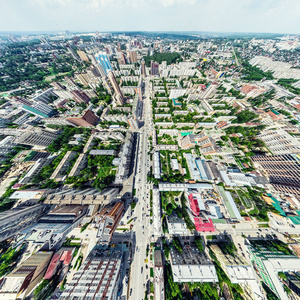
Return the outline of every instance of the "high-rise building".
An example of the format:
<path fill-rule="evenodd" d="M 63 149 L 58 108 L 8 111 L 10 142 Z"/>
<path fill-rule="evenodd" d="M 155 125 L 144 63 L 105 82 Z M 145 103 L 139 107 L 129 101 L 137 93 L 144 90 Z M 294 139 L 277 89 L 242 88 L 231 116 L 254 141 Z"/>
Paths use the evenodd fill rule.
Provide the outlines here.
<path fill-rule="evenodd" d="M 64 80 L 68 83 L 69 86 L 73 88 L 73 87 L 77 87 L 77 85 L 75 81 L 70 77 L 66 76 L 64 76 Z"/>
<path fill-rule="evenodd" d="M 88 110 L 87 111 L 82 114 L 84 115 L 81 115 L 69 117 L 67 119 L 71 122 L 79 126 L 86 127 L 96 126 L 98 122 L 98 118 L 92 111 Z"/>
<path fill-rule="evenodd" d="M 300 154 L 288 154 L 286 155 L 265 156 L 261 155 L 253 156 L 252 161 L 261 165 L 266 172 L 269 178 L 270 182 L 276 190 L 284 192 L 288 194 L 290 193 L 293 194 L 300 195 Z"/>
<path fill-rule="evenodd" d="M 151 75 L 155 76 L 159 75 L 159 63 L 151 61 Z"/>
<path fill-rule="evenodd" d="M 146 70 L 145 63 L 144 59 L 142 59 L 141 64 L 141 73 L 143 77 L 146 77 Z"/>
<path fill-rule="evenodd" d="M 37 252 L 19 265 L 15 270 L 0 280 L 0 299 L 25 299 L 33 290 L 41 280 L 46 272 L 47 268 L 52 256 L 53 252 Z"/>
<path fill-rule="evenodd" d="M 129 51 L 128 53 L 129 59 L 131 64 L 136 63 L 137 63 L 137 53 L 134 51 Z"/>
<path fill-rule="evenodd" d="M 90 56 L 92 63 L 97 70 L 97 73 L 101 75 L 100 76 L 104 78 L 105 76 L 106 78 L 106 74 L 104 69 L 100 63 L 98 61 L 95 56 L 97 55 L 92 55 Z"/>
<path fill-rule="evenodd" d="M 120 64 L 126 64 L 126 58 L 124 54 L 125 53 L 121 53 L 120 58 Z"/>
<path fill-rule="evenodd" d="M 89 84 L 90 79 L 88 74 L 86 73 L 75 73 L 75 77 L 79 80 L 82 85 L 86 87 L 90 85 Z"/>
<path fill-rule="evenodd" d="M 113 70 L 113 69 L 109 60 L 107 53 L 103 52 L 99 52 L 98 54 L 95 54 L 95 57 L 97 61 L 103 69 L 106 75 L 108 72 Z"/>
<path fill-rule="evenodd" d="M 280 130 L 269 130 L 265 131 L 258 135 L 258 138 L 265 142 L 266 146 L 271 150 L 273 154 L 277 155 L 295 153 L 300 153 L 300 141 L 296 138 L 292 136 L 284 130 L 282 129 L 278 129 Z"/>
<path fill-rule="evenodd" d="M 123 105 L 124 101 L 125 101 L 124 96 L 121 90 L 113 72 L 111 71 L 109 72 L 108 73 L 108 77 L 112 86 L 114 91 L 115 91 L 115 97 L 117 101 L 120 105 Z"/>
<path fill-rule="evenodd" d="M 59 298 L 60 300 L 75 299 L 99 299 L 116 300 L 120 282 L 120 273 L 123 251 L 119 246 L 113 248 L 100 245 L 97 245 L 90 253 L 79 269 L 72 278 L 70 283 L 67 284 L 65 289 Z"/>
<path fill-rule="evenodd" d="M 72 48 L 68 43 L 66 46 L 67 49 L 75 60 L 80 61 L 80 60 L 77 56 Z"/>
<path fill-rule="evenodd" d="M 83 51 L 78 50 L 77 53 L 82 61 L 84 61 L 88 62 L 89 60 L 85 52 Z"/>

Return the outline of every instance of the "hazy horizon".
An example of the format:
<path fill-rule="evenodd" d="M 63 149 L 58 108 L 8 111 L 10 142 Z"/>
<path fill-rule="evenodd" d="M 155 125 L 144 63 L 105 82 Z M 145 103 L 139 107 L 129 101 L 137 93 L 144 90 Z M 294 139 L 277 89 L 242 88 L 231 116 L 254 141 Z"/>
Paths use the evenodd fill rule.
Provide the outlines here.
<path fill-rule="evenodd" d="M 195 31 L 217 33 L 255 33 L 300 34 L 300 24 L 299 20 L 300 10 L 300 2 L 296 0 L 187 0 L 50 0 L 1 0 L 1 7 L 3 12 L 0 32 L 54 32 L 68 30 L 74 32 L 91 32 L 97 30 L 101 32 L 139 31 L 158 32 L 184 32 Z"/>

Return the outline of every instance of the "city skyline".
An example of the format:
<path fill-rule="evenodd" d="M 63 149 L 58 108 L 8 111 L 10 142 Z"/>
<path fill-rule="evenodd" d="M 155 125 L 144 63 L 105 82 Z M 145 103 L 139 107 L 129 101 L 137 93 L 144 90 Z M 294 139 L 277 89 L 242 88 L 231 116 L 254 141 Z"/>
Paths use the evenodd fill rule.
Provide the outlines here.
<path fill-rule="evenodd" d="M 299 34 L 300 30 L 300 25 L 297 19 L 300 12 L 300 3 L 295 0 L 270 0 L 261 2 L 256 0 L 248 1 L 229 0 L 223 1 L 219 0 L 213 1 L 191 0 L 157 0 L 147 1 L 143 0 L 125 1 L 91 0 L 85 1 L 77 0 L 73 1 L 67 0 L 42 1 L 32 0 L 18 1 L 5 1 L 1 1 L 2 11 L 6 11 L 2 18 L 1 31 L 58 31 L 67 30 L 84 32 L 85 31 L 190 31 L 225 32 L 277 33 Z"/>

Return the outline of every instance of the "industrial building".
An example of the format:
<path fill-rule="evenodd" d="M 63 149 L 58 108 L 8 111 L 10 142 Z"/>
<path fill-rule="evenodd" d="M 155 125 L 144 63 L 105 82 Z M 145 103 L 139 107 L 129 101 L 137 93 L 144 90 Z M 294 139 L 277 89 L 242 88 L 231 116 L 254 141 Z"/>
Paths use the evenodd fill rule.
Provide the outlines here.
<path fill-rule="evenodd" d="M 39 129 L 34 129 L 30 131 L 26 131 L 19 136 L 16 140 L 15 142 L 19 144 L 29 145 L 34 146 L 39 146 L 46 147 L 48 146 L 57 138 L 58 132 L 53 131 L 51 132 L 47 130 Z"/>
<path fill-rule="evenodd" d="M 49 206 L 38 204 L 30 206 L 20 206 L 0 213 L 0 242 L 16 235 L 23 230 L 37 223 L 40 217 L 47 212 Z"/>
<path fill-rule="evenodd" d="M 45 273 L 53 253 L 54 252 L 37 252 L 19 265 L 15 270 L 1 279 L 0 280 L 0 298 L 4 300 L 8 300 L 17 299 L 19 300 L 24 299 L 28 296 L 42 279 Z"/>
<path fill-rule="evenodd" d="M 182 246 L 182 254 L 173 246 L 170 251 L 171 263 L 173 278 L 174 282 L 178 282 L 182 283 L 187 282 L 211 282 L 215 283 L 218 282 L 218 278 L 215 267 L 205 254 L 205 252 L 200 252 L 196 246 L 194 242 L 185 240 Z"/>

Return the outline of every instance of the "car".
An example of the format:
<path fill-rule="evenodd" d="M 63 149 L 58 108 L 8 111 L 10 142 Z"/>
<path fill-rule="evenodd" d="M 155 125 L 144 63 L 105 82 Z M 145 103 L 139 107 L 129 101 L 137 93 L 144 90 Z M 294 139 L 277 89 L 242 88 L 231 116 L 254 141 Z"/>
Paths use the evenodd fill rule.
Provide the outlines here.
<path fill-rule="evenodd" d="M 148 269 L 148 265 L 146 265 L 146 269 Z"/>
<path fill-rule="evenodd" d="M 132 293 L 132 287 L 130 290 L 130 297 Z"/>
<path fill-rule="evenodd" d="M 141 267 L 141 273 L 143 273 L 143 267 Z"/>

